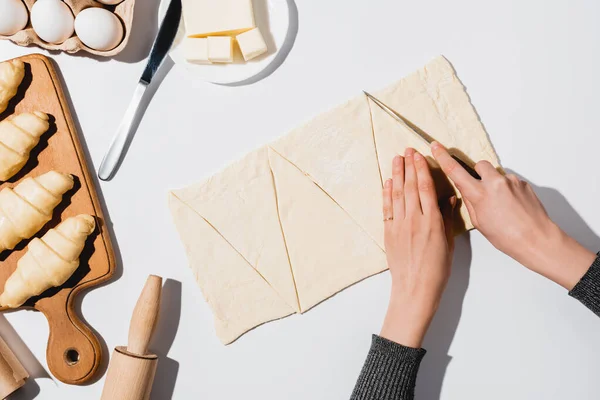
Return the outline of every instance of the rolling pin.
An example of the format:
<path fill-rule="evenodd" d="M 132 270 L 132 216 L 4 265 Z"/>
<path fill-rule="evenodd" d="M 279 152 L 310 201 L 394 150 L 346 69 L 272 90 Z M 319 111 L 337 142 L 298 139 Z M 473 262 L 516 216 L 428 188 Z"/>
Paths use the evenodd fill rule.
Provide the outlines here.
<path fill-rule="evenodd" d="M 24 385 L 26 380 L 30 376 L 2 338 L 0 336 L 0 398 L 4 399 Z"/>
<path fill-rule="evenodd" d="M 113 353 L 109 366 L 101 400 L 145 400 L 149 399 L 158 361 L 157 355 L 148 353 L 148 346 L 157 323 L 160 306 L 162 283 L 162 278 L 154 275 L 150 275 L 137 302 L 131 319 L 127 347 L 117 346 Z"/>

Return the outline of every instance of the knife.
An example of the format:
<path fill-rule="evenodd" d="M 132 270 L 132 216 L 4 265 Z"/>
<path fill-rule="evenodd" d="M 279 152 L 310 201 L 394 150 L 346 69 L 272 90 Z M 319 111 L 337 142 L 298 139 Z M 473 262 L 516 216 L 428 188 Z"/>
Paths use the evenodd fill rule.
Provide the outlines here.
<path fill-rule="evenodd" d="M 415 135 L 429 145 L 431 145 L 434 139 L 418 128 L 394 110 L 378 99 L 365 91 L 363 92 L 366 96 L 396 121 L 403 125 Z M 472 167 L 460 158 L 454 155 L 451 155 L 453 159 L 459 163 L 470 175 L 476 179 L 481 180 L 480 176 L 473 167 Z"/>
<path fill-rule="evenodd" d="M 169 51 L 176 36 L 180 23 L 182 11 L 182 5 L 181 0 L 171 0 L 152 47 L 147 64 L 137 85 L 132 99 L 126 111 L 108 150 L 101 163 L 98 174 L 99 178 L 104 181 L 109 180 L 113 177 L 116 170 L 123 157 L 125 148 L 135 133 L 134 123 L 140 104 L 145 92 Z"/>

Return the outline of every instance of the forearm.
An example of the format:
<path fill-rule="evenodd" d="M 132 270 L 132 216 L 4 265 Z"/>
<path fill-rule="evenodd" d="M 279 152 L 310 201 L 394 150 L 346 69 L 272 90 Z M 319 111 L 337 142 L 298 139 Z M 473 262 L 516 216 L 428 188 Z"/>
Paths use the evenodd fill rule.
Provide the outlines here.
<path fill-rule="evenodd" d="M 418 369 L 426 351 L 422 349 L 407 347 L 373 334 L 372 345 L 350 400 L 409 400 L 414 399 L 414 393 Z"/>
<path fill-rule="evenodd" d="M 372 345 L 352 396 L 352 400 L 402 400 L 413 399 L 417 374 L 421 360 L 425 354 L 425 350 L 420 348 L 425 334 L 437 308 L 435 297 L 421 293 L 408 292 L 406 288 L 395 287 L 393 283 L 392 292 L 389 305 L 383 325 L 380 336 L 373 335 Z"/>
<path fill-rule="evenodd" d="M 526 267 L 553 281 L 568 290 L 572 290 L 585 274 L 596 257 L 594 253 L 585 248 L 575 240 L 569 236 L 554 224 L 550 224 L 544 235 L 539 235 L 529 239 L 526 245 L 520 247 L 520 250 L 515 254 L 515 258 Z"/>

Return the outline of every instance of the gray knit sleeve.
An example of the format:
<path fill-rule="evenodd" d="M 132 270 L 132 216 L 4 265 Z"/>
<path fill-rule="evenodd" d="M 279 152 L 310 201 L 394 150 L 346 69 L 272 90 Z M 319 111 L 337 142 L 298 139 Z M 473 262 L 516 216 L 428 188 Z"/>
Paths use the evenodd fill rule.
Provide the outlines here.
<path fill-rule="evenodd" d="M 569 295 L 578 300 L 598 316 L 600 317 L 600 252 L 598 256 L 592 264 L 590 268 L 574 288 L 569 293 Z"/>
<path fill-rule="evenodd" d="M 427 350 L 407 347 L 373 334 L 371 348 L 352 395 L 351 400 L 404 400 L 413 399 L 417 374 L 421 361 Z"/>

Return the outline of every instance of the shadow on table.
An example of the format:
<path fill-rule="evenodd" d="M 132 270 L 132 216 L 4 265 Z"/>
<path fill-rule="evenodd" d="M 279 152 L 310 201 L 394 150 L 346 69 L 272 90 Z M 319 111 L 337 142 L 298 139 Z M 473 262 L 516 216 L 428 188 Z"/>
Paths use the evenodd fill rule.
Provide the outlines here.
<path fill-rule="evenodd" d="M 158 355 L 159 359 L 154 382 L 150 398 L 157 400 L 167 400 L 172 398 L 180 364 L 175 360 L 167 357 L 169 351 L 175 338 L 179 325 L 181 310 L 182 284 L 178 281 L 167 279 L 162 289 L 160 315 L 155 333 L 149 347 L 151 351 Z"/>
<path fill-rule="evenodd" d="M 0 314 L 0 335 L 17 358 L 29 374 L 30 376 L 23 387 L 18 390 L 13 394 L 8 397 L 12 400 L 31 400 L 36 398 L 40 392 L 40 388 L 35 379 L 47 378 L 52 379 L 48 373 L 32 353 L 12 326 L 4 316 Z"/>
<path fill-rule="evenodd" d="M 458 237 L 453 262 L 453 271 L 443 296 L 442 301 L 425 339 L 423 346 L 428 352 L 422 363 L 418 377 L 416 392 L 416 397 L 420 399 L 435 400 L 440 398 L 444 377 L 452 358 L 448 353 L 461 317 L 464 299 L 469 282 L 471 258 L 471 249 L 468 234 Z M 529 182 L 544 205 L 549 215 L 565 232 L 587 248 L 595 251 L 600 248 L 600 238 L 587 224 L 558 190 L 552 188 L 536 186 L 520 175 L 519 178 Z"/>
<path fill-rule="evenodd" d="M 544 206 L 548 214 L 553 221 L 570 236 L 572 237 L 589 250 L 596 252 L 600 249 L 600 238 L 589 226 L 571 205 L 565 196 L 556 189 L 547 187 L 538 186 L 524 177 L 509 169 L 508 168 L 507 173 L 518 175 L 519 179 L 529 182 L 532 187 Z"/>
<path fill-rule="evenodd" d="M 552 220 L 560 226 L 568 235 L 572 237 L 589 250 L 596 252 L 600 249 L 600 238 L 589 226 L 570 204 L 566 198 L 557 189 L 536 186 L 532 184 L 534 190 L 542 202 Z"/>
<path fill-rule="evenodd" d="M 470 242 L 470 234 L 467 233 L 457 237 L 451 275 L 439 308 L 426 336 L 423 346 L 428 352 L 421 365 L 417 380 L 416 398 L 423 399 L 439 399 L 443 380 L 448 366 L 452 358 L 448 353 L 460 320 L 464 299 L 469 283 L 472 254 Z"/>

